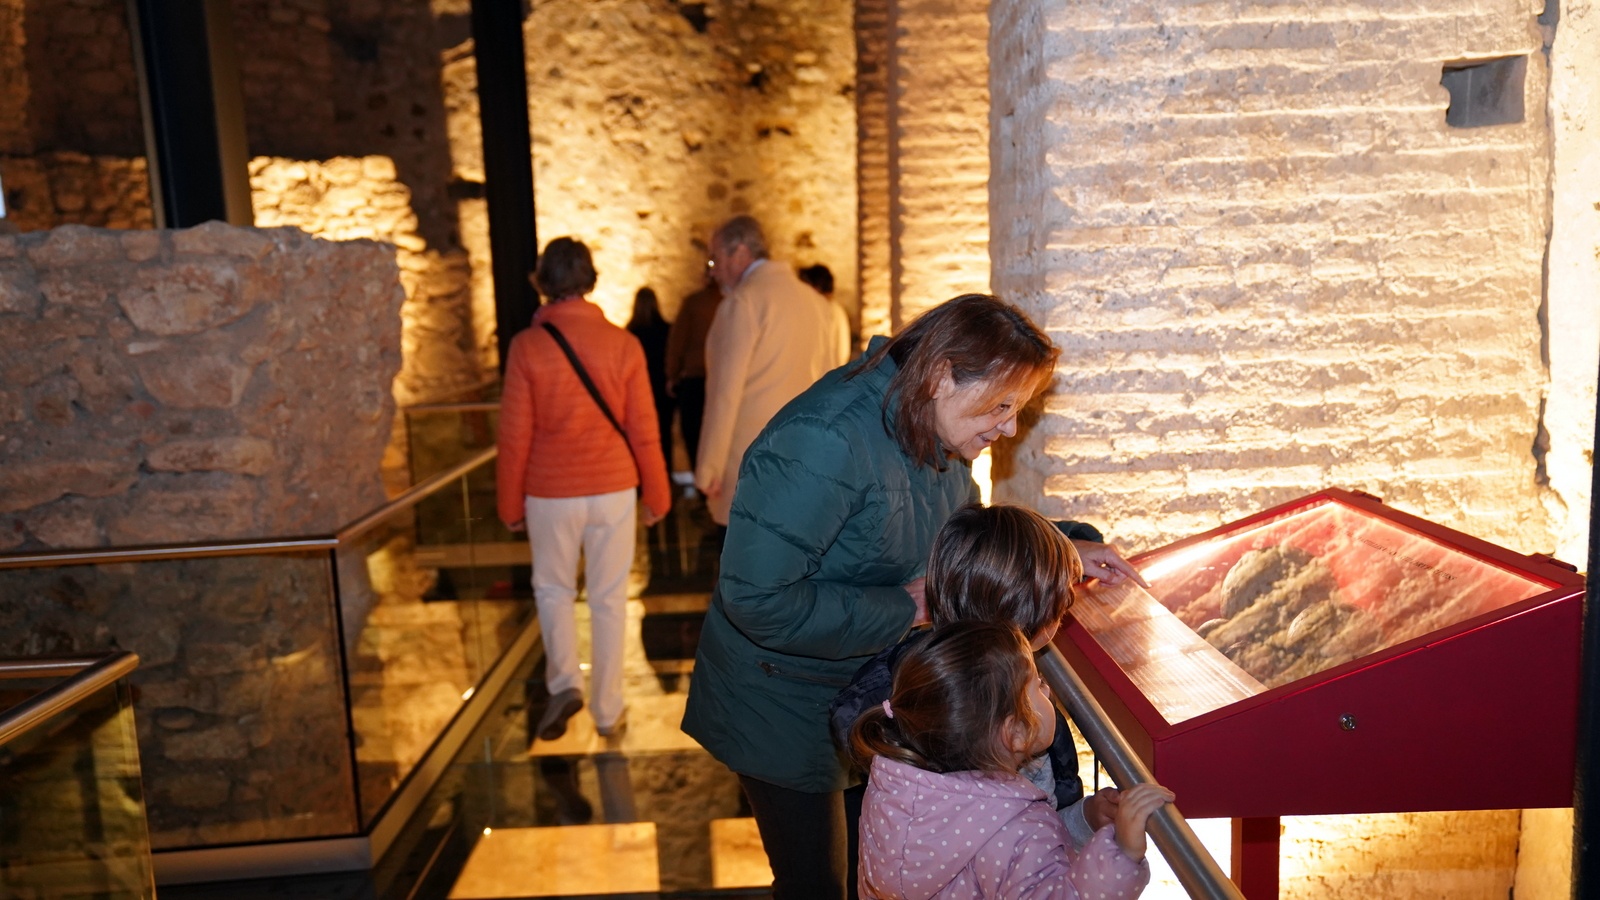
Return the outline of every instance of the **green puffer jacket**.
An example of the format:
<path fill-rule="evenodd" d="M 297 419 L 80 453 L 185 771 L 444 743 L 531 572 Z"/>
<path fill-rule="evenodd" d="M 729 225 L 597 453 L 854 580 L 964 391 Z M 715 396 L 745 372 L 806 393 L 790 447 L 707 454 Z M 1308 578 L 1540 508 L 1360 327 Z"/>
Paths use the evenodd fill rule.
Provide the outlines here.
<path fill-rule="evenodd" d="M 747 451 L 741 466 L 718 583 L 702 630 L 683 729 L 733 771 L 795 790 L 821 793 L 845 788 L 854 780 L 829 735 L 829 703 L 862 664 L 903 637 L 911 625 L 916 607 L 902 586 L 923 574 L 934 536 L 952 512 L 979 497 L 967 462 L 951 459 L 943 472 L 914 463 L 885 430 L 883 401 L 896 364 L 887 360 L 850 381 L 844 377 L 857 363 L 830 372 L 778 412 Z M 870 356 L 885 340 L 878 337 L 866 351 Z"/>

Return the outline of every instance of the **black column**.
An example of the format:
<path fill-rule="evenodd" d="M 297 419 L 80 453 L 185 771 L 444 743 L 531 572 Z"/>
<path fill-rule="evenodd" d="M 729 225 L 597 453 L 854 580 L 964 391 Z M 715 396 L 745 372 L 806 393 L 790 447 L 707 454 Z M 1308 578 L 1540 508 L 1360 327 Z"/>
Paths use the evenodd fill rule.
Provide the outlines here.
<path fill-rule="evenodd" d="M 215 219 L 238 225 L 252 225 L 243 102 L 227 0 L 128 0 L 134 55 L 140 81 L 152 199 L 157 227 L 180 228 Z"/>
<path fill-rule="evenodd" d="M 528 279 L 535 266 L 537 241 L 535 226 L 533 171 L 523 36 L 523 0 L 472 0 L 472 22 L 480 112 L 500 362 L 503 373 L 512 337 L 528 326 L 539 300 Z"/>
<path fill-rule="evenodd" d="M 1573 870 L 1573 898 L 1600 898 L 1600 608 L 1592 582 L 1600 572 L 1600 466 L 1594 466 L 1592 475 L 1591 510 L 1589 521 L 1589 546 L 1586 575 L 1588 580 L 1583 607 L 1583 646 L 1574 799 Z M 1595 443 L 1591 444 L 1591 453 L 1600 446 L 1600 404 L 1597 404 Z"/>

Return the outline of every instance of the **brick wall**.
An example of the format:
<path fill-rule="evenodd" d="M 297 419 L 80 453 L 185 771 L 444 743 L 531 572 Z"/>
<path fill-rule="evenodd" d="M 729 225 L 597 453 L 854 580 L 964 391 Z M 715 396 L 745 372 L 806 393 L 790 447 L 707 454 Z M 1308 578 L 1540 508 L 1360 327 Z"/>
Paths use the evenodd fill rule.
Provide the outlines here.
<path fill-rule="evenodd" d="M 903 0 L 890 5 L 890 159 L 893 230 L 894 324 L 898 327 L 922 311 L 961 292 L 989 290 L 988 195 L 989 162 L 987 0 Z"/>
<path fill-rule="evenodd" d="M 994 258 L 996 287 L 1034 312 L 1064 352 L 1055 390 L 1014 454 L 996 462 L 997 496 L 1038 500 L 1049 513 L 1100 520 L 1130 549 L 1161 544 L 1328 484 L 1364 489 L 1420 515 L 1525 551 L 1548 548 L 1552 539 L 1535 480 L 1534 448 L 1542 393 L 1539 310 L 1547 196 L 1546 78 L 1537 29 L 1525 3 L 1416 1 L 1399 10 L 1348 2 L 1278 12 L 1237 4 L 1088 3 L 1062 6 L 999 0 L 994 5 Z M 1450 61 L 1528 54 L 1525 122 L 1470 130 L 1446 127 L 1441 70 Z"/>
<path fill-rule="evenodd" d="M 855 0 L 857 67 L 855 88 L 858 150 L 856 159 L 860 281 L 859 332 L 865 337 L 891 333 L 891 236 L 889 108 L 889 0 Z"/>
<path fill-rule="evenodd" d="M 995 461 L 996 494 L 1054 514 L 1100 521 L 1128 550 L 1156 546 L 1329 484 L 1368 490 L 1407 510 L 1525 552 L 1553 549 L 1555 535 L 1537 452 L 1548 373 L 1541 359 L 1541 269 L 1550 192 L 1541 35 L 1526 4 L 1413 2 L 1400 9 L 1348 3 L 1282 10 L 1234 4 L 1046 4 L 999 0 L 992 3 L 993 251 L 995 288 L 1026 306 L 1064 351 L 1056 386 L 1019 442 Z M 1476 838 L 1429 848 L 1425 861 L 1399 837 L 1415 827 L 1402 816 L 1303 818 L 1286 835 L 1285 896 L 1505 896 L 1513 875 L 1517 813 L 1431 813 L 1430 831 Z M 1528 54 L 1523 123 L 1468 129 L 1446 127 L 1442 71 L 1447 63 Z"/>

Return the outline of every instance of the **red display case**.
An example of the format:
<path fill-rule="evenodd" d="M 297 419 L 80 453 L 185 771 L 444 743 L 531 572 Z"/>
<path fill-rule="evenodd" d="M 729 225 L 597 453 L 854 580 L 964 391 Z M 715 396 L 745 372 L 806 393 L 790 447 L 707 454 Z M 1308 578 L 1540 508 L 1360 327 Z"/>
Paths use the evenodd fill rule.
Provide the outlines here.
<path fill-rule="evenodd" d="M 1254 819 L 1284 815 L 1571 806 L 1579 682 L 1583 577 L 1549 558 L 1524 556 L 1397 511 L 1368 496 L 1329 489 L 1133 559 L 1153 587 L 1095 587 L 1080 597 L 1056 642 L 1187 817 Z"/>

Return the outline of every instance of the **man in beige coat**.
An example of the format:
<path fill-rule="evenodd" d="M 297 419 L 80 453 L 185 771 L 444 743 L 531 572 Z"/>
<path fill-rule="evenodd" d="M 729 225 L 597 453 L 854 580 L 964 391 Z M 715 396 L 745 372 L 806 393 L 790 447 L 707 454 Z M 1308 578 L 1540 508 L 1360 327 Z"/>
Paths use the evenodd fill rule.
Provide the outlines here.
<path fill-rule="evenodd" d="M 800 280 L 789 265 L 769 262 L 764 236 L 755 218 L 739 215 L 718 228 L 711 242 L 713 274 L 725 293 L 706 339 L 706 407 L 695 482 L 706 495 L 712 518 L 726 526 L 742 457 L 768 420 L 784 405 L 828 371 L 846 362 L 848 347 L 839 340 L 834 305 Z"/>

